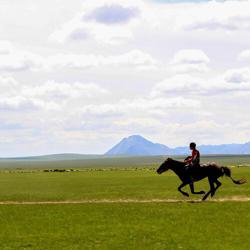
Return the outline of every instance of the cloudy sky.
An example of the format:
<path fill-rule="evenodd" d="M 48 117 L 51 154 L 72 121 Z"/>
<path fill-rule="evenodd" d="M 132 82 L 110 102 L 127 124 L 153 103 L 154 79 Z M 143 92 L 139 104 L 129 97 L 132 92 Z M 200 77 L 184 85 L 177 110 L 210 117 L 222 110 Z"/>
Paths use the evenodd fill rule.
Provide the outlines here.
<path fill-rule="evenodd" d="M 154 0 L 52 0 L 0 0 L 0 156 L 16 156 L 66 152 L 87 153 L 103 153 L 124 137 L 134 134 L 139 134 L 153 141 L 172 146 L 187 145 L 191 140 L 201 144 L 242 143 L 250 140 L 250 1 L 222 1 Z"/>

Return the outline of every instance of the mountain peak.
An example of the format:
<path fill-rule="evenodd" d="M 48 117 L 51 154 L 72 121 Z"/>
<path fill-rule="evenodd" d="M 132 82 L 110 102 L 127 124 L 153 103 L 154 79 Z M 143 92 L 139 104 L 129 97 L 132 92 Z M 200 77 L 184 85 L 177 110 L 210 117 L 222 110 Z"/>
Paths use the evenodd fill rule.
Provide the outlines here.
<path fill-rule="evenodd" d="M 140 135 L 132 135 L 126 138 L 124 138 L 125 140 L 132 141 L 149 141 Z"/>
<path fill-rule="evenodd" d="M 136 134 L 137 135 L 131 135 L 126 138 L 139 138 L 146 139 L 140 135 Z"/>
<path fill-rule="evenodd" d="M 190 154 L 189 147 L 185 146 L 185 147 L 170 148 L 162 144 L 151 142 L 140 135 L 136 135 L 132 135 L 122 139 L 122 140 L 107 152 L 106 151 L 106 155 L 185 155 Z M 210 145 L 202 145 L 198 146 L 198 148 L 202 154 L 250 154 L 250 142 L 243 144 L 232 144 Z"/>
<path fill-rule="evenodd" d="M 128 137 L 123 139 L 106 153 L 108 155 L 156 155 L 167 154 L 168 152 L 168 148 L 167 146 L 156 143 L 154 143 L 146 139 L 140 135 L 132 135 Z"/>

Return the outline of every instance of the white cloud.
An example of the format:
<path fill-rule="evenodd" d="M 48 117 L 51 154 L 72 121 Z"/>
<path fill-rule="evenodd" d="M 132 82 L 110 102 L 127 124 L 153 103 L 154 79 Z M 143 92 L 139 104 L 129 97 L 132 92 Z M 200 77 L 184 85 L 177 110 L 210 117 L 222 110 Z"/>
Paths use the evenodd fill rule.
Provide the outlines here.
<path fill-rule="evenodd" d="M 179 124 L 175 127 L 175 133 L 178 133 L 180 137 L 185 136 L 187 137 L 187 142 L 190 141 L 197 141 L 195 142 L 201 145 L 202 144 L 217 144 L 215 138 L 222 140 L 225 140 L 225 131 L 229 133 L 233 132 L 230 124 L 225 124 L 227 123 L 221 124 L 212 120 L 207 119 L 205 120 L 201 120 L 189 123 L 185 123 Z"/>
<path fill-rule="evenodd" d="M 4 96 L 9 95 L 13 93 L 16 93 L 18 86 L 19 88 L 19 83 L 12 77 L 6 77 L 0 76 L 0 89 L 2 96 Z"/>
<path fill-rule="evenodd" d="M 150 55 L 146 53 L 139 50 L 133 50 L 126 53 L 117 55 L 107 56 L 100 55 L 94 54 L 66 54 L 59 54 L 52 56 L 48 57 L 47 62 L 47 67 L 52 68 L 62 67 L 74 69 L 83 69 L 91 67 L 114 66 L 135 66 L 138 68 L 149 66 L 156 66 L 158 62 Z"/>
<path fill-rule="evenodd" d="M 40 102 L 35 100 L 30 99 L 20 96 L 11 96 L 13 97 L 3 98 L 0 101 L 0 110 L 3 111 L 16 111 L 20 112 L 30 111 L 39 108 L 43 103 Z"/>
<path fill-rule="evenodd" d="M 14 154 L 30 154 L 31 147 L 35 154 L 68 151 L 102 153 L 117 140 L 132 133 L 139 133 L 154 140 L 171 145 L 183 145 L 193 138 L 203 143 L 216 143 L 246 141 L 250 136 L 248 127 L 249 121 L 248 115 L 250 84 L 249 62 L 250 56 L 248 40 L 250 39 L 249 18 L 250 1 L 209 1 L 205 3 L 196 3 L 160 4 L 153 1 L 127 0 L 82 0 L 68 1 L 64 0 L 52 2 L 48 0 L 31 2 L 14 0 L 11 4 L 0 6 L 0 29 L 3 35 L 0 44 L 0 89 L 1 93 L 0 108 L 0 131 L 1 140 L 10 143 L 1 148 L 1 152 L 14 152 Z M 62 42 L 56 43 L 48 40 L 49 35 L 52 40 Z M 12 130 L 7 133 L 8 125 Z"/>
<path fill-rule="evenodd" d="M 214 32 L 214 31 L 223 32 L 248 31 L 250 17 L 249 13 L 250 1 L 225 1 L 221 2 L 215 1 L 211 1 L 201 4 L 192 3 L 172 4 L 161 4 L 151 1 L 142 1 L 138 0 L 130 1 L 119 1 L 119 5 L 116 0 L 88 0 L 83 3 L 82 8 L 76 16 L 67 22 L 58 30 L 53 33 L 50 38 L 59 42 L 80 40 L 85 41 L 88 39 L 93 39 L 97 42 L 111 44 L 120 44 L 136 37 L 142 30 L 146 30 L 153 34 L 156 31 L 161 31 L 162 35 L 168 32 L 179 32 L 188 30 Z"/>
<path fill-rule="evenodd" d="M 204 79 L 199 77 L 196 77 L 185 74 L 178 74 L 172 77 L 168 78 L 163 81 L 156 84 L 152 89 L 151 96 L 156 97 L 160 97 L 178 95 L 190 96 L 212 95 L 223 95 L 228 92 L 243 92 L 250 91 L 250 68 L 242 68 L 240 69 L 232 69 L 227 71 L 221 76 L 216 77 L 208 79 Z"/>
<path fill-rule="evenodd" d="M 119 1 L 119 5 L 115 0 L 88 0 L 83 3 L 82 10 L 71 20 L 63 25 L 63 27 L 50 35 L 50 40 L 59 42 L 79 40 L 93 39 L 98 42 L 110 44 L 119 44 L 133 37 L 132 29 L 139 24 L 142 17 L 140 14 L 143 7 L 143 14 L 145 11 L 145 3 L 139 0 L 131 1 Z"/>
<path fill-rule="evenodd" d="M 207 89 L 208 87 L 206 82 L 201 78 L 199 78 L 191 76 L 185 74 L 177 75 L 168 79 L 165 80 L 155 85 L 152 90 L 151 95 L 154 97 L 159 97 L 169 95 L 181 95 L 200 94 L 205 94 L 207 93 Z"/>
<path fill-rule="evenodd" d="M 91 83 L 87 83 L 75 82 L 71 83 L 63 82 L 57 82 L 53 80 L 38 84 L 23 84 L 17 81 L 11 77 L 0 77 L 0 91 L 3 93 L 0 102 L 0 110 L 21 110 L 44 109 L 49 109 L 63 110 L 63 104 L 67 105 L 72 100 L 79 103 L 79 100 L 84 100 L 80 102 L 85 103 L 91 99 L 99 97 L 105 95 L 109 94 L 109 91 L 95 84 Z"/>
<path fill-rule="evenodd" d="M 193 5 L 180 17 L 182 18 L 177 19 L 177 27 L 187 30 L 198 31 L 219 32 L 223 31 L 228 32 L 233 32 L 243 30 L 248 32 L 249 28 L 249 23 L 250 17 L 249 13 L 250 1 L 226 1 L 220 2 L 216 1 L 212 1 L 205 4 L 199 5 Z"/>
<path fill-rule="evenodd" d="M 250 50 L 245 50 L 243 51 L 239 54 L 238 59 L 242 61 L 250 61 Z"/>
<path fill-rule="evenodd" d="M 56 82 L 52 80 L 45 82 L 45 83 L 34 86 L 27 86 L 22 88 L 21 93 L 24 96 L 34 98 L 39 98 L 52 100 L 52 101 L 60 99 L 65 102 L 68 98 L 92 98 L 96 97 L 100 95 L 104 95 L 108 93 L 108 91 L 95 84 L 86 84 L 79 82 L 70 83 L 62 82 Z"/>
<path fill-rule="evenodd" d="M 240 68 L 236 69 L 231 69 L 226 71 L 224 75 L 224 79 L 228 82 L 231 83 L 235 83 L 235 86 L 240 86 L 240 84 L 249 83 L 250 83 L 250 68 Z"/>
<path fill-rule="evenodd" d="M 190 108 L 199 107 L 200 103 L 199 101 L 181 97 L 174 97 L 166 99 L 162 98 L 156 98 L 158 99 L 148 97 L 146 98 L 124 99 L 120 101 L 115 103 L 111 103 L 92 105 L 86 105 L 82 107 L 80 113 L 85 116 L 91 116 L 105 118 L 116 117 L 120 116 L 127 117 L 139 117 L 145 119 L 149 115 L 164 115 L 171 110 L 184 110 Z"/>
<path fill-rule="evenodd" d="M 140 50 L 132 50 L 125 53 L 121 53 L 116 55 L 110 55 L 106 56 L 101 54 L 75 54 L 65 53 L 43 56 L 25 51 L 16 48 L 9 42 L 3 41 L 2 44 L 0 40 L 0 71 L 7 72 L 30 71 L 57 70 L 61 68 L 74 69 L 84 69 L 92 67 L 113 66 L 119 66 L 134 67 L 134 66 L 138 69 L 151 68 L 155 67 L 158 63 L 156 59 L 155 59 L 149 54 Z"/>
<path fill-rule="evenodd" d="M 202 63 L 200 64 L 183 64 L 171 65 L 171 70 L 176 73 L 187 73 L 185 74 L 192 73 L 205 73 L 210 71 L 210 69 L 206 64 Z"/>
<path fill-rule="evenodd" d="M 171 68 L 174 72 L 179 73 L 188 73 L 193 72 L 202 73 L 210 71 L 207 65 L 210 61 L 210 60 L 206 54 L 201 50 L 189 49 L 184 49 L 186 50 L 181 50 L 176 53 L 170 63 Z"/>
<path fill-rule="evenodd" d="M 31 70 L 35 70 L 42 67 L 43 63 L 43 59 L 41 56 L 25 51 L 21 51 L 21 50 L 14 47 L 10 42 L 6 41 L 0 41 L 0 71 L 12 72 L 21 71 Z"/>
<path fill-rule="evenodd" d="M 181 50 L 176 53 L 172 61 L 173 64 L 206 64 L 210 62 L 210 61 L 207 55 L 201 50 L 189 49 L 184 49 L 186 50 Z"/>
<path fill-rule="evenodd" d="M 8 41 L 0 40 L 0 55 L 4 55 L 12 53 L 10 52 L 13 51 L 13 47 L 11 43 Z"/>

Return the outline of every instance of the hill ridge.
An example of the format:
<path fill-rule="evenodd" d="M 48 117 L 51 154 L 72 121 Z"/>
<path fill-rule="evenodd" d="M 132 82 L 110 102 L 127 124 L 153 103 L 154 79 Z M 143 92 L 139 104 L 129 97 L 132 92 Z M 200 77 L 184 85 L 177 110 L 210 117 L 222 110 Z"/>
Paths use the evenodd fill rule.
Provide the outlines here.
<path fill-rule="evenodd" d="M 189 148 L 186 146 L 171 148 L 163 144 L 157 143 L 152 142 L 145 138 L 139 135 L 133 135 L 124 138 L 104 154 L 107 155 L 185 155 L 190 153 Z M 198 147 L 201 153 L 206 154 L 250 154 L 250 141 L 242 144 L 238 143 L 227 144 L 211 145 L 199 145 Z"/>

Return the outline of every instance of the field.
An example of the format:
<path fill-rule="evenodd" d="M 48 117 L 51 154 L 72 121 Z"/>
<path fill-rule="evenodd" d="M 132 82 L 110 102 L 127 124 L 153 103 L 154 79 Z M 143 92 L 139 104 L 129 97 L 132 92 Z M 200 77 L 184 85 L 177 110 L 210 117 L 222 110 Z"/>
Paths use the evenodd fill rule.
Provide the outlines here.
<path fill-rule="evenodd" d="M 165 160 L 167 156 L 139 156 L 135 157 L 113 156 L 113 157 L 90 155 L 61 154 L 63 155 L 58 155 L 35 157 L 30 157 L 10 159 L 0 159 L 0 169 L 35 169 L 58 168 L 73 168 L 78 169 L 89 168 L 93 169 L 94 168 L 102 169 L 107 168 L 145 168 L 156 167 Z M 250 166 L 250 155 L 208 155 L 202 157 L 202 162 L 210 162 L 214 161 L 220 164 L 233 166 L 244 165 Z M 171 156 L 178 160 L 182 160 L 187 156 Z"/>
<path fill-rule="evenodd" d="M 1 169 L 0 174 L 0 249 L 124 249 L 249 249 L 250 241 L 249 237 L 250 231 L 250 201 L 240 201 L 250 197 L 250 188 L 249 184 L 238 186 L 234 184 L 226 177 L 222 178 L 222 185 L 215 197 L 217 201 L 210 200 L 206 202 L 189 202 L 199 200 L 201 196 L 192 195 L 188 198 L 183 197 L 177 190 L 179 181 L 172 171 L 159 176 L 155 172 L 155 167 L 162 161 L 162 157 L 142 158 L 138 157 L 125 159 L 120 157 L 112 159 L 85 159 L 53 161 L 49 160 L 17 160 L 13 162 L 6 160 L 0 162 Z M 250 163 L 250 156 L 211 156 L 208 158 L 230 166 L 246 165 Z M 232 167 L 232 173 L 235 178 L 245 177 L 250 181 L 250 167 Z M 73 166 L 80 170 L 76 172 L 44 172 L 44 169 L 49 169 L 62 167 L 69 168 Z M 206 180 L 195 185 L 196 190 L 209 189 Z M 229 201 L 233 198 L 239 201 Z M 116 168 L 117 162 L 120 168 Z M 104 164 L 102 169 L 101 160 Z"/>

